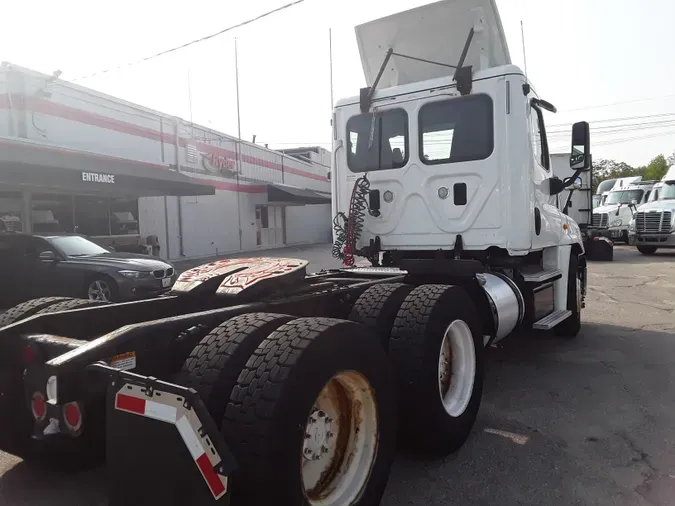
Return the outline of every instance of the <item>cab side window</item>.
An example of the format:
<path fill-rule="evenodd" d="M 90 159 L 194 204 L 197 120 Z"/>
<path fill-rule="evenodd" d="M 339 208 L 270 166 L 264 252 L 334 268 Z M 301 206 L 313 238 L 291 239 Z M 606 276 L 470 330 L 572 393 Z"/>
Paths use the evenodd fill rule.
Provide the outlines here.
<path fill-rule="evenodd" d="M 543 113 L 541 109 L 535 105 L 531 105 L 530 117 L 532 138 L 531 140 L 535 157 L 538 162 L 545 170 L 550 171 L 550 162 L 549 151 L 544 121 Z"/>

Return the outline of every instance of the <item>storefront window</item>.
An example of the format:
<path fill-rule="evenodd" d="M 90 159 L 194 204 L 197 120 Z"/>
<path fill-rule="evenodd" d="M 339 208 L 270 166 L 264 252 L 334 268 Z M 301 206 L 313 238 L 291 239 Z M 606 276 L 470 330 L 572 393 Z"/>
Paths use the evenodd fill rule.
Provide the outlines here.
<path fill-rule="evenodd" d="M 32 198 L 32 223 L 34 233 L 76 233 L 92 237 L 101 237 L 139 234 L 138 215 L 138 200 L 88 196 L 57 195 L 49 194 L 34 194 Z"/>
<path fill-rule="evenodd" d="M 20 192 L 0 192 L 0 232 L 22 231 L 23 227 L 21 218 L 22 200 Z"/>

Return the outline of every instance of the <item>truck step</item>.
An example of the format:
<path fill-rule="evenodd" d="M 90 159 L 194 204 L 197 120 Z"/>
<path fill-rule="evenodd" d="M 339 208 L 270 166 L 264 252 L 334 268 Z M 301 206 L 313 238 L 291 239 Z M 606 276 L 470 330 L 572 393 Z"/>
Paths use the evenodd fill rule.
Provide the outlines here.
<path fill-rule="evenodd" d="M 521 271 L 525 282 L 541 283 L 546 281 L 550 281 L 563 275 L 561 269 L 543 269 L 538 267 L 534 269 L 524 269 Z"/>
<path fill-rule="evenodd" d="M 533 324 L 533 329 L 538 330 L 550 330 L 558 324 L 562 322 L 572 314 L 572 311 L 568 310 L 557 310 L 546 316 Z"/>

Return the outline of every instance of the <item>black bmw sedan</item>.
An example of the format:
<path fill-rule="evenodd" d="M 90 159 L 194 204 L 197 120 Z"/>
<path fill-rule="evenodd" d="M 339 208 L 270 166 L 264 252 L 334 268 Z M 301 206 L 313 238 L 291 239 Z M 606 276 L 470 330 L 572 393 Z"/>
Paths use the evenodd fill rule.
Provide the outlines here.
<path fill-rule="evenodd" d="M 174 267 L 161 259 L 140 254 L 113 252 L 79 235 L 34 235 L 18 233 L 0 234 L 0 307 L 8 307 L 32 298 L 48 296 L 69 296 L 96 300 L 118 302 L 157 295 L 170 290 L 177 277 Z"/>

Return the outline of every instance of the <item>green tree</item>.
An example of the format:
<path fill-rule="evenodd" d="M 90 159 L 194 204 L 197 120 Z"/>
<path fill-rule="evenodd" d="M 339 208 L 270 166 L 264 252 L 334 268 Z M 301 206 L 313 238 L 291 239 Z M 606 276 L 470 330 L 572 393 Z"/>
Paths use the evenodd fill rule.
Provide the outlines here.
<path fill-rule="evenodd" d="M 624 162 L 618 162 L 613 160 L 603 159 L 593 160 L 593 191 L 597 191 L 597 187 L 603 180 L 625 177 L 632 177 L 642 175 L 643 168 L 635 168 Z"/>
<path fill-rule="evenodd" d="M 667 159 L 667 163 L 669 167 L 675 165 L 675 150 Z"/>
<path fill-rule="evenodd" d="M 664 155 L 660 154 L 650 161 L 643 173 L 643 180 L 661 180 L 663 176 L 667 173 L 669 165 Z"/>

